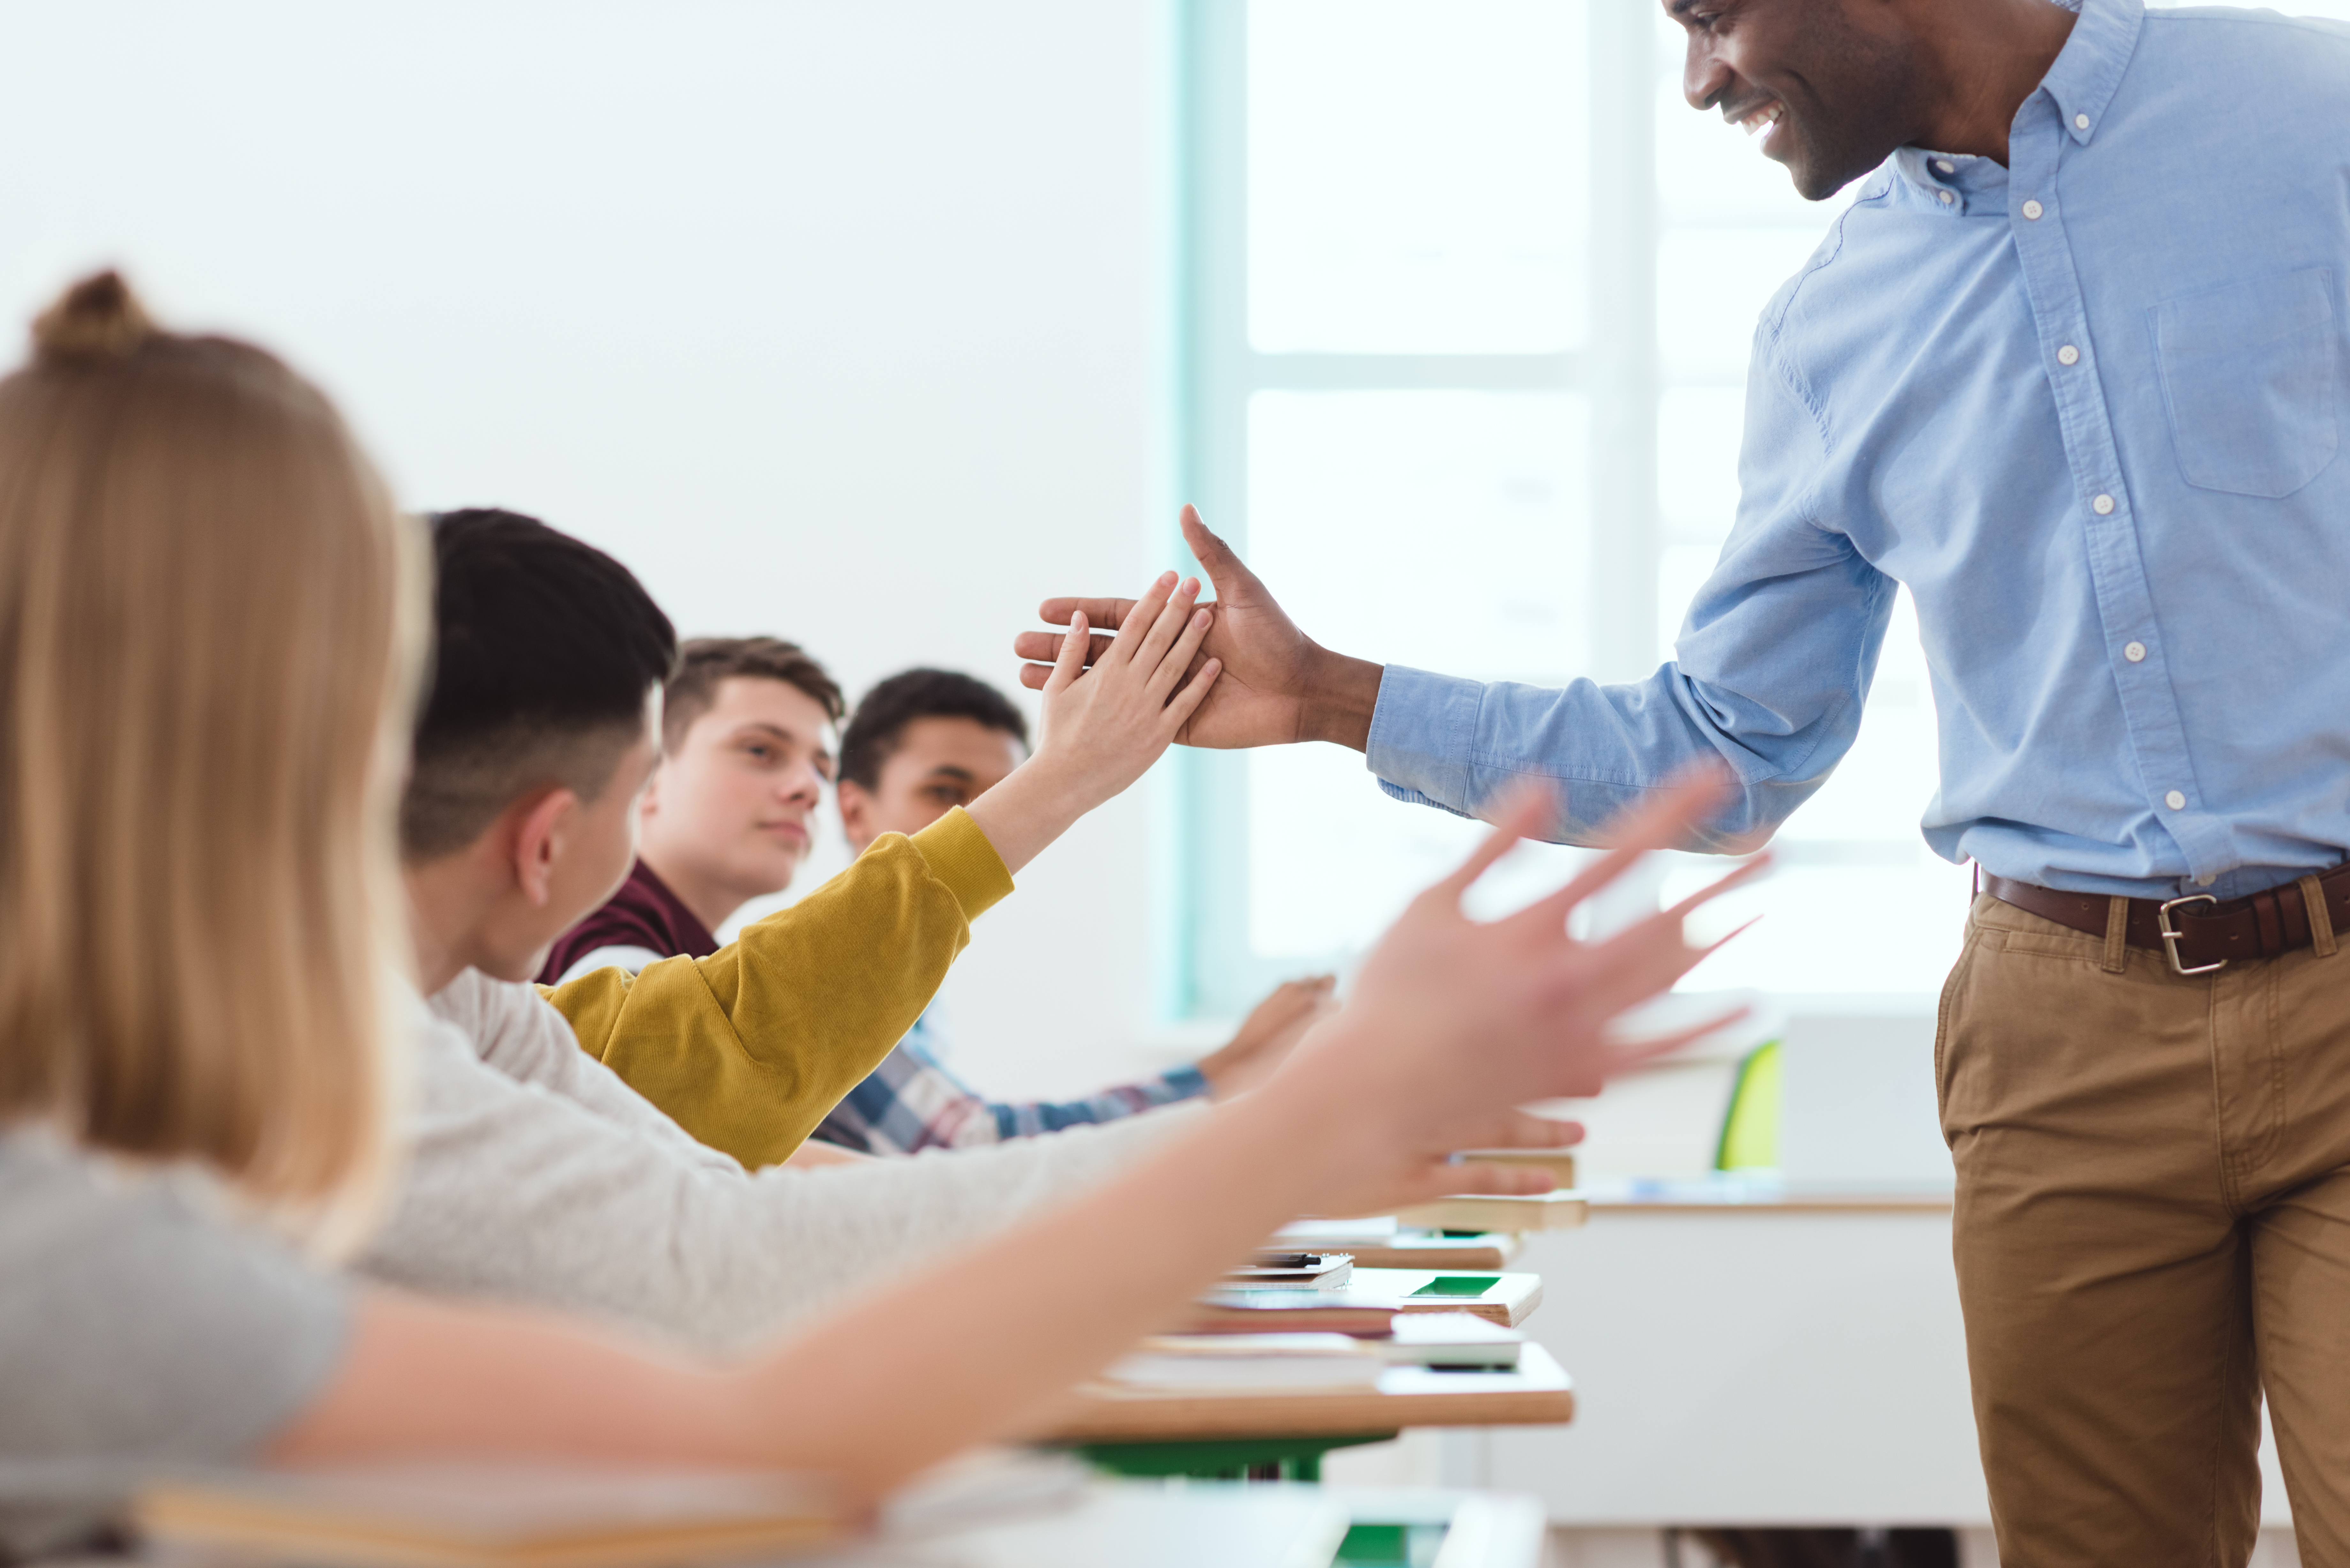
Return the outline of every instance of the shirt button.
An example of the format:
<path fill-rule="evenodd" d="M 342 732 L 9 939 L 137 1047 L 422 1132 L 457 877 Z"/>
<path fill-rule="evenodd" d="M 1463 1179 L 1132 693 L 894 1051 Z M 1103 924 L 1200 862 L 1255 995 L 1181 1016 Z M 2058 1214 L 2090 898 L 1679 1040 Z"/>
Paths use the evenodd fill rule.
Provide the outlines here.
<path fill-rule="evenodd" d="M 1955 162 L 1950 160 L 1935 160 L 1933 165 L 1934 170 L 1944 175 L 1950 175 L 1955 173 Z"/>
<path fill-rule="evenodd" d="M 2075 346 L 2068 344 L 2060 347 L 2056 357 L 2061 364 L 2068 367 L 2077 363 L 2080 357 L 2079 351 Z"/>
<path fill-rule="evenodd" d="M 2174 789 L 2168 792 L 2164 798 L 2167 805 L 2174 811 L 2185 809 L 2187 802 L 2184 794 Z"/>
<path fill-rule="evenodd" d="M 1954 203 L 1956 199 L 1954 193 L 1947 189 L 1938 192 L 1939 198 L 1942 203 L 1947 205 Z"/>
<path fill-rule="evenodd" d="M 2100 493 L 2095 497 L 2092 503 L 2093 509 L 2098 515 L 2109 515 L 2116 510 L 2116 502 L 2110 494 Z"/>
<path fill-rule="evenodd" d="M 2026 219 L 2035 221 L 2042 217 L 2044 210 L 2042 204 L 2036 200 L 2027 200 L 2022 205 L 2021 211 Z"/>
<path fill-rule="evenodd" d="M 2074 123 L 2076 130 L 2086 131 L 2090 126 L 2090 119 L 2085 113 L 2074 115 Z"/>
<path fill-rule="evenodd" d="M 2127 660 L 2134 663 L 2143 661 L 2147 655 L 2146 646 L 2140 641 L 2134 640 L 2127 643 L 2123 650 Z"/>

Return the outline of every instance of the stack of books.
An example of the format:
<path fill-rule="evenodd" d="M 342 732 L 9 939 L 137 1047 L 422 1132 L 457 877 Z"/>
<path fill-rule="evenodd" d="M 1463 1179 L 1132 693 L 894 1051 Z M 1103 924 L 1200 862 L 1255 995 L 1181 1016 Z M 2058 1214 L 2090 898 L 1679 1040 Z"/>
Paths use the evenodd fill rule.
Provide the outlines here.
<path fill-rule="evenodd" d="M 1147 1340 L 1103 1374 L 1099 1383 L 1115 1391 L 1245 1394 L 1374 1387 L 1388 1367 L 1418 1366 L 1453 1369 L 1507 1369 L 1516 1366 L 1524 1335 L 1467 1314 L 1412 1314 L 1395 1316 L 1388 1334 L 1374 1337 L 1318 1331 L 1159 1335 Z"/>

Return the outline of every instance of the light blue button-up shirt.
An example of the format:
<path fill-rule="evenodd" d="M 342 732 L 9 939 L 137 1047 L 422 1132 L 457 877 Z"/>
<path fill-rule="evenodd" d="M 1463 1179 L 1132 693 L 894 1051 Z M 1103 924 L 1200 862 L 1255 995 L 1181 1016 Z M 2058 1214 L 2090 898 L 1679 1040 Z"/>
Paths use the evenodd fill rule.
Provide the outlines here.
<path fill-rule="evenodd" d="M 1753 340 L 1737 524 L 1679 636 L 1676 659 L 1638 684 L 1543 689 L 1388 670 L 1370 734 L 1369 765 L 1392 794 L 1471 814 L 1514 778 L 1554 780 L 1565 797 L 1555 837 L 1581 843 L 1638 795 L 1701 755 L 1726 758 L 1744 789 L 1702 847 L 1728 847 L 1773 828 L 1816 790 L 1854 740 L 1897 589 L 1913 590 L 1938 711 L 1941 784 L 1922 822 L 1933 850 L 2006 876 L 2082 892 L 2237 895 L 2339 862 L 2350 841 L 2350 27 L 2241 10 L 2143 11 L 2139 0 L 2087 0 L 2067 44 L 2013 120 L 2009 165 L 1906 149 L 1873 174 L 1817 252 L 1767 306 Z"/>

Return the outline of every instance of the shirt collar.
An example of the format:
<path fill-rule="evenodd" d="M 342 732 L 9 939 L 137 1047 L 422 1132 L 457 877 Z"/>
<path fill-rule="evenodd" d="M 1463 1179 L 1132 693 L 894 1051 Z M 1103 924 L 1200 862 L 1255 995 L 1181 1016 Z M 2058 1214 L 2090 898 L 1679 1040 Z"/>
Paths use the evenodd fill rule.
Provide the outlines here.
<path fill-rule="evenodd" d="M 2104 113 L 2118 88 L 2137 40 L 2144 16 L 2143 0 L 2078 0 L 2079 19 L 2041 86 L 2058 108 L 2064 128 L 2077 143 L 2086 144 L 2102 123 Z"/>

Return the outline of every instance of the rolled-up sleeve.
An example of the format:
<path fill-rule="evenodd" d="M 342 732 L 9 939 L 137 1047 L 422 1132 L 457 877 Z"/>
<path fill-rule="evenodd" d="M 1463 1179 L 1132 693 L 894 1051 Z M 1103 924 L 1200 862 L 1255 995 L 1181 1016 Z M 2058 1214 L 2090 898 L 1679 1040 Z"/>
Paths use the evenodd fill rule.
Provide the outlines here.
<path fill-rule="evenodd" d="M 1698 594 L 1677 641 L 1676 658 L 1641 681 L 1607 686 L 1584 679 L 1561 688 L 1462 680 L 1393 665 L 1385 671 L 1368 742 L 1368 766 L 1392 797 L 1482 817 L 1513 784 L 1537 780 L 1556 795 L 1549 838 L 1567 844 L 1593 844 L 1620 812 L 1705 758 L 1726 763 L 1737 786 L 1731 800 L 1683 847 L 1733 853 L 1753 848 L 1819 787 L 1853 742 L 1897 592 L 1896 584 L 1860 556 L 1846 532 L 1820 516 L 1826 444 L 1816 410 L 1763 339 L 1759 339 L 1749 386 L 1738 521 L 1711 576 Z"/>

